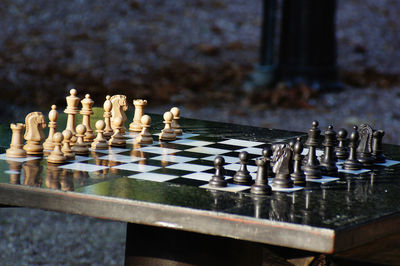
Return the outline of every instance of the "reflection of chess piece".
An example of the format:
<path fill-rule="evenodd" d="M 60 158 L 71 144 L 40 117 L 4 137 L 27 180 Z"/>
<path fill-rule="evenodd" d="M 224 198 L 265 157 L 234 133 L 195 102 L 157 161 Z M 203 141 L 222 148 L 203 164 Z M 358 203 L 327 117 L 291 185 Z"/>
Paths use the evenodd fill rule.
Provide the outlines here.
<path fill-rule="evenodd" d="M 70 170 L 66 169 L 63 169 L 60 175 L 60 179 L 61 189 L 63 191 L 74 191 L 74 189 L 73 176 L 71 172 L 70 174 Z"/>
<path fill-rule="evenodd" d="M 10 184 L 19 184 L 21 183 L 20 180 L 22 166 L 22 162 L 15 161 L 11 160 L 6 160 L 9 166 L 9 172 L 8 172 L 10 176 Z"/>
<path fill-rule="evenodd" d="M 25 185 L 31 186 L 40 187 L 42 183 L 41 175 L 42 168 L 40 164 L 41 160 L 42 159 L 38 159 L 36 160 L 30 160 L 26 162 L 23 166 L 23 182 L 21 182 Z"/>
<path fill-rule="evenodd" d="M 53 139 L 54 149 L 50 154 L 47 159 L 48 162 L 50 163 L 57 164 L 61 164 L 66 162 L 67 158 L 66 158 L 61 150 L 61 147 L 63 139 L 63 135 L 59 132 L 58 132 L 53 135 Z"/>
<path fill-rule="evenodd" d="M 45 119 L 41 112 L 32 112 L 27 115 L 25 119 L 25 123 L 26 129 L 24 137 L 26 141 L 26 143 L 23 147 L 28 155 L 43 155 L 43 147 L 42 142 L 45 136 L 44 135 L 43 130 L 46 126 Z"/>
<path fill-rule="evenodd" d="M 134 107 L 135 105 L 135 109 L 133 121 L 130 125 L 129 130 L 130 131 L 137 132 L 141 132 L 142 128 L 141 119 L 144 114 L 144 107 L 147 103 L 147 100 L 138 99 L 133 101 Z"/>
<path fill-rule="evenodd" d="M 48 137 L 43 144 L 44 149 L 47 150 L 53 150 L 54 146 L 53 142 L 52 141 L 53 135 L 55 134 L 57 126 L 57 122 L 56 122 L 58 117 L 58 113 L 56 109 L 56 105 L 52 105 L 51 108 L 53 109 L 49 112 L 48 116 L 49 120 L 48 128 L 49 126 L 49 132 Z"/>
<path fill-rule="evenodd" d="M 77 91 L 75 89 L 71 89 L 70 92 L 70 96 L 66 97 L 67 104 L 67 108 L 64 111 L 64 113 L 68 114 L 66 129 L 68 129 L 72 132 L 73 136 L 71 139 L 71 146 L 75 143 L 77 139 L 75 135 L 76 134 L 75 127 L 76 123 L 75 121 L 75 117 L 79 112 L 78 107 L 80 99 L 75 95 L 77 95 Z"/>
<path fill-rule="evenodd" d="M 173 119 L 171 125 L 171 126 L 174 131 L 175 135 L 180 136 L 182 135 L 182 130 L 179 124 L 180 116 L 180 109 L 177 107 L 172 107 L 170 111 L 173 115 Z"/>
<path fill-rule="evenodd" d="M 69 130 L 67 129 L 62 132 L 63 138 L 63 145 L 61 150 L 68 161 L 69 160 L 74 160 L 75 158 L 75 154 L 72 150 L 70 146 L 70 142 L 72 137 L 72 132 Z"/>
<path fill-rule="evenodd" d="M 165 126 L 160 135 L 159 134 L 159 139 L 162 140 L 169 141 L 176 140 L 176 136 L 173 129 L 172 129 L 171 125 L 173 117 L 173 114 L 170 112 L 165 112 L 163 116 Z"/>
<path fill-rule="evenodd" d="M 121 132 L 123 124 L 123 120 L 119 117 L 115 117 L 113 122 L 114 126 L 114 133 L 111 137 L 109 141 L 109 145 L 111 146 L 120 147 L 125 147 L 126 145 L 126 138 Z"/>
<path fill-rule="evenodd" d="M 72 148 L 73 152 L 78 155 L 85 155 L 89 154 L 89 150 L 87 145 L 84 141 L 85 131 L 86 133 L 86 128 L 83 124 L 79 124 L 76 128 L 76 134 L 77 138 L 76 142 Z"/>
<path fill-rule="evenodd" d="M 23 148 L 23 130 L 25 129 L 25 125 L 21 123 L 16 123 L 18 124 L 10 124 L 10 127 L 12 131 L 12 137 L 11 141 L 10 148 L 6 150 L 6 156 L 8 157 L 17 158 L 21 158 L 26 157 L 26 152 Z"/>
<path fill-rule="evenodd" d="M 95 102 L 91 99 L 89 94 L 86 94 L 84 99 L 81 101 L 82 107 L 80 114 L 82 114 L 82 124 L 85 125 L 86 129 L 84 140 L 86 142 L 92 142 L 95 137 L 95 136 L 92 129 L 90 125 L 90 116 L 94 113 L 92 109 L 92 107 L 94 103 Z"/>
<path fill-rule="evenodd" d="M 151 133 L 150 135 L 149 129 L 151 121 L 151 117 L 147 115 L 143 115 L 141 118 L 142 131 L 141 132 L 136 138 L 136 143 L 141 144 L 151 144 L 153 143 L 153 139 Z"/>
<path fill-rule="evenodd" d="M 281 221 L 288 222 L 290 221 L 290 216 L 291 202 L 287 200 L 287 196 L 286 193 L 278 192 L 274 192 L 272 195 L 270 212 L 269 215 L 269 219 L 277 221 Z"/>
<path fill-rule="evenodd" d="M 112 102 L 110 101 L 110 97 L 108 94 L 106 97 L 106 101 L 105 101 L 103 106 L 104 110 L 104 116 L 103 114 L 105 125 L 105 127 L 103 135 L 106 140 L 109 140 L 113 134 L 114 133 L 112 128 L 111 127 L 111 118 Z"/>
<path fill-rule="evenodd" d="M 223 166 L 225 162 L 224 158 L 221 156 L 216 156 L 214 160 L 215 172 L 215 174 L 214 174 L 209 182 L 210 187 L 225 187 L 227 186 L 227 182 L 225 179 L 224 172 L 224 168 Z"/>
<path fill-rule="evenodd" d="M 105 122 L 102 120 L 98 120 L 95 125 L 96 127 L 97 135 L 92 144 L 91 143 L 92 150 L 104 150 L 109 148 L 107 147 L 109 147 L 107 142 L 103 135 L 104 130 L 105 126 Z"/>
<path fill-rule="evenodd" d="M 257 218 L 268 218 L 269 214 L 268 212 L 269 210 L 268 206 L 265 204 L 270 201 L 266 200 L 266 196 L 258 195 L 257 196 L 256 194 L 252 196 L 252 198 L 254 206 L 254 217 Z"/>
<path fill-rule="evenodd" d="M 59 178 L 61 170 L 56 164 L 48 163 L 47 166 L 45 183 L 48 188 L 55 189 L 60 189 L 61 187 L 61 185 L 59 181 Z"/>

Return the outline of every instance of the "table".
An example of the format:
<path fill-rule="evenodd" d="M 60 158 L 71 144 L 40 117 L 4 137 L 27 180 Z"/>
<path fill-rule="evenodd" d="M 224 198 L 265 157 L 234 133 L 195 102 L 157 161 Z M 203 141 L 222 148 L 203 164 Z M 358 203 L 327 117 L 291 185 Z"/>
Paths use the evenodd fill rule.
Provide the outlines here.
<path fill-rule="evenodd" d="M 307 182 L 305 189 L 290 193 L 274 192 L 270 195 L 257 197 L 245 192 L 236 193 L 208 190 L 203 188 L 161 182 L 145 181 L 127 177 L 126 172 L 117 172 L 100 179 L 92 175 L 77 176 L 71 171 L 60 177 L 46 165 L 46 160 L 40 160 L 39 167 L 28 167 L 33 162 L 15 163 L 0 159 L 0 204 L 45 209 L 127 222 L 126 264 L 152 265 L 162 263 L 172 265 L 203 264 L 257 265 L 267 260 L 303 264 L 322 254 L 332 254 L 337 257 L 322 257 L 326 259 L 380 259 L 384 262 L 395 263 L 399 258 L 398 251 L 400 235 L 400 165 L 376 168 L 369 172 L 358 175 L 341 175 L 340 180 L 324 184 Z M 183 118 L 181 124 L 185 132 L 195 132 L 207 139 L 234 138 L 267 143 L 287 142 L 298 137 L 305 139 L 306 133 L 244 126 Z M 7 125 L 0 125 L 0 153 L 4 153 L 12 136 Z M 400 160 L 400 148 L 395 145 L 384 145 L 385 155 L 392 160 Z M 153 115 L 152 131 L 157 132 L 163 127 L 160 115 Z M 60 113 L 59 128 L 65 128 L 65 116 Z M 102 116 L 99 108 L 92 120 L 92 124 Z M 379 249 L 384 249 L 385 255 L 379 256 Z M 128 121 L 132 120 L 132 113 L 128 113 Z"/>

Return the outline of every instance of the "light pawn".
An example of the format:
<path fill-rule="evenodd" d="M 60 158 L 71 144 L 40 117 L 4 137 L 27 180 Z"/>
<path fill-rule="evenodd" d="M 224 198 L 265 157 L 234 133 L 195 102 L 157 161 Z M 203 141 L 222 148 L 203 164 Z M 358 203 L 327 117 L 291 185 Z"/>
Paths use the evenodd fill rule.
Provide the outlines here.
<path fill-rule="evenodd" d="M 108 149 L 109 146 L 106 139 L 104 138 L 103 134 L 105 126 L 105 122 L 102 120 L 98 120 L 95 125 L 96 127 L 97 135 L 92 144 L 91 145 L 92 150 L 103 150 Z"/>
<path fill-rule="evenodd" d="M 151 144 L 153 143 L 153 139 L 151 134 L 149 133 L 149 129 L 151 121 L 151 117 L 148 115 L 143 115 L 141 118 L 142 131 L 141 132 L 136 138 L 136 143 L 139 144 Z"/>
<path fill-rule="evenodd" d="M 160 136 L 159 137 L 160 140 L 171 141 L 176 140 L 176 135 L 174 131 L 171 126 L 173 115 L 171 112 L 167 111 L 168 112 L 165 112 L 163 116 L 164 120 L 165 127 L 164 128 L 161 132 Z"/>
<path fill-rule="evenodd" d="M 49 129 L 49 133 L 48 137 L 43 144 L 44 149 L 47 150 L 52 150 L 54 149 L 54 145 L 52 140 L 55 133 L 56 132 L 57 124 L 58 113 L 56 109 L 57 108 L 56 105 L 52 105 L 51 108 L 51 110 L 48 115 L 49 121 L 48 125 Z"/>
<path fill-rule="evenodd" d="M 56 132 L 53 136 L 54 149 L 53 150 L 48 157 L 47 160 L 49 163 L 60 164 L 65 163 L 67 159 L 61 150 L 62 143 L 63 139 L 63 135 L 59 132 Z"/>

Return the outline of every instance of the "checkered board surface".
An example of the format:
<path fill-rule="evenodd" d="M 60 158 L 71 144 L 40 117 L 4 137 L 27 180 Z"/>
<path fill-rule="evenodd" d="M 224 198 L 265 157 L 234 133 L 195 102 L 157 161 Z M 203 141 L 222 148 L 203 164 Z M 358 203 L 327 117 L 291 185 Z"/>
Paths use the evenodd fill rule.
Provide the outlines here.
<path fill-rule="evenodd" d="M 255 180 L 257 168 L 254 159 L 261 156 L 261 150 L 269 144 L 261 142 L 236 139 L 218 139 L 197 134 L 185 133 L 174 141 L 168 142 L 158 142 L 158 136 L 154 135 L 154 143 L 146 145 L 135 144 L 135 134 L 127 133 L 127 148 L 118 148 L 112 147 L 107 150 L 100 150 L 93 152 L 88 156 L 76 156 L 75 160 L 56 167 L 68 172 L 75 177 L 80 176 L 81 184 L 76 184 L 75 188 L 100 182 L 112 178 L 125 177 L 157 182 L 167 182 L 179 185 L 186 185 L 209 189 L 216 189 L 210 187 L 208 183 L 215 171 L 213 161 L 216 155 L 222 155 L 225 160 L 225 171 L 228 187 L 217 189 L 232 192 L 250 192 L 250 186 L 233 184 L 233 177 L 240 166 L 238 156 L 241 151 L 247 151 L 251 159 L 247 167 L 251 175 Z M 4 154 L 0 154 L 0 160 L 14 161 L 24 163 L 28 161 L 41 159 L 36 157 L 20 158 L 7 158 Z M 340 177 L 329 177 L 325 176 L 321 179 L 306 181 L 321 183 L 337 181 Z M 357 175 L 371 170 L 365 169 L 357 171 L 341 170 L 341 161 L 337 164 L 340 172 Z M 304 189 L 298 186 L 288 189 L 275 188 L 269 179 L 273 191 L 291 192 Z M 383 166 L 391 166 L 400 162 L 388 160 Z M 19 174 L 9 170 L 3 170 L 8 174 Z M 321 155 L 322 151 L 318 150 L 317 155 Z"/>

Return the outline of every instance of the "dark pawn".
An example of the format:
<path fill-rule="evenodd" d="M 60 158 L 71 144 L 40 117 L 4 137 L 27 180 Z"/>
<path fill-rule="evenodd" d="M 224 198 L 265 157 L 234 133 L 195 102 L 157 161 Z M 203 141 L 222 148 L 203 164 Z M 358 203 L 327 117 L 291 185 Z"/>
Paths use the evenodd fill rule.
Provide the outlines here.
<path fill-rule="evenodd" d="M 301 142 L 300 138 L 297 138 L 297 140 L 293 148 L 294 156 L 294 167 L 293 165 L 294 170 L 292 174 L 291 173 L 291 178 L 294 182 L 294 184 L 298 185 L 302 185 L 306 182 L 305 175 L 302 169 L 301 168 L 302 156 L 301 154 L 304 148 L 302 143 Z"/>
<path fill-rule="evenodd" d="M 349 154 L 349 152 L 346 144 L 348 132 L 344 129 L 343 128 L 339 130 L 337 134 L 338 145 L 335 149 L 336 155 L 338 159 L 345 160 L 348 158 Z"/>
<path fill-rule="evenodd" d="M 268 184 L 268 179 L 266 169 L 268 166 L 269 162 L 267 162 L 262 158 L 256 159 L 256 163 L 258 167 L 257 169 L 257 173 L 256 177 L 255 184 L 252 185 L 251 189 L 251 193 L 259 195 L 265 195 L 270 193 L 271 192 L 271 188 Z"/>
<path fill-rule="evenodd" d="M 322 166 L 327 175 L 333 176 L 337 175 L 338 171 L 336 164 L 334 149 L 337 143 L 336 134 L 335 130 L 334 132 L 333 130 L 333 126 L 329 125 L 328 128 L 324 133 L 324 139 L 323 146 L 325 147 L 324 152 L 323 160 L 322 160 L 320 165 Z"/>
<path fill-rule="evenodd" d="M 225 170 L 223 166 L 225 163 L 225 161 L 223 157 L 221 156 L 216 156 L 214 160 L 215 172 L 215 174 L 214 174 L 209 182 L 209 185 L 212 187 L 225 187 L 227 186 L 227 182 L 224 175 Z"/>
<path fill-rule="evenodd" d="M 308 133 L 308 138 L 305 144 L 309 149 L 308 156 L 307 154 L 308 158 L 306 165 L 304 167 L 304 171 L 307 178 L 314 179 L 320 179 L 321 177 L 321 173 L 320 169 L 319 162 L 316 155 L 316 148 L 318 147 L 319 143 L 319 139 L 321 131 L 318 127 L 319 124 L 318 121 L 313 121 L 312 126 Z"/>
<path fill-rule="evenodd" d="M 350 136 L 350 141 L 349 145 L 350 149 L 350 153 L 348 159 L 344 162 L 343 167 L 344 169 L 351 170 L 359 170 L 362 168 L 362 164 L 358 161 L 356 149 L 357 149 L 359 137 L 358 128 L 357 126 L 353 126 L 353 131 Z"/>
<path fill-rule="evenodd" d="M 242 151 L 241 153 L 240 151 L 239 157 L 241 165 L 240 168 L 233 177 L 234 183 L 242 185 L 251 185 L 252 183 L 252 178 L 248 170 L 247 171 L 247 166 L 249 159 L 248 153 L 246 151 Z"/>
<path fill-rule="evenodd" d="M 373 133 L 373 148 L 372 155 L 376 163 L 382 163 L 386 162 L 386 159 L 383 153 L 382 140 L 385 133 L 383 130 L 378 130 Z"/>
<path fill-rule="evenodd" d="M 263 160 L 266 161 L 265 169 L 267 178 L 268 177 L 274 177 L 274 172 L 273 174 L 271 163 L 271 159 L 270 159 L 273 153 L 272 149 L 268 147 L 264 148 L 263 148 L 262 152 Z"/>

